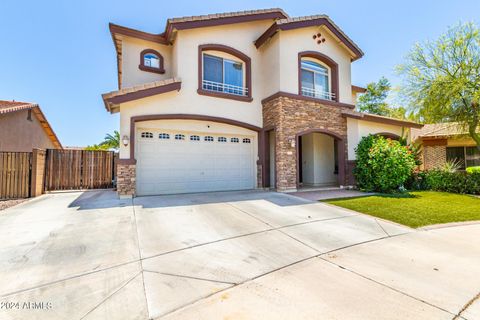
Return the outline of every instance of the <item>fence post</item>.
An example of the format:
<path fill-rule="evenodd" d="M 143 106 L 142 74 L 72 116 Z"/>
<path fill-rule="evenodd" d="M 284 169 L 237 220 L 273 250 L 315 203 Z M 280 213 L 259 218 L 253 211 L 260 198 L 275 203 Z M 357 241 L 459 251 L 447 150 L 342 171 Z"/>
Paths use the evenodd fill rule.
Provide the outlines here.
<path fill-rule="evenodd" d="M 44 188 L 45 163 L 46 155 L 46 151 L 41 149 L 36 149 L 36 148 L 32 150 L 32 158 L 31 181 L 31 186 L 30 196 L 35 197 L 43 194 Z"/>

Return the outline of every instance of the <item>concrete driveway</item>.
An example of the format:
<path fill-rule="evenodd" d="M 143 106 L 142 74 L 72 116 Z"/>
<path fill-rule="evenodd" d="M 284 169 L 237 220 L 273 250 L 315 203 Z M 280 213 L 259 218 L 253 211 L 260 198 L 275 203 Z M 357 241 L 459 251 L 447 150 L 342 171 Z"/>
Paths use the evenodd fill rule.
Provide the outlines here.
<path fill-rule="evenodd" d="M 469 225 L 424 231 L 416 231 L 350 211 L 284 194 L 265 192 L 235 192 L 137 198 L 133 200 L 118 200 L 112 191 L 94 191 L 50 194 L 0 212 L 0 319 L 300 319 L 480 319 L 480 225 Z"/>

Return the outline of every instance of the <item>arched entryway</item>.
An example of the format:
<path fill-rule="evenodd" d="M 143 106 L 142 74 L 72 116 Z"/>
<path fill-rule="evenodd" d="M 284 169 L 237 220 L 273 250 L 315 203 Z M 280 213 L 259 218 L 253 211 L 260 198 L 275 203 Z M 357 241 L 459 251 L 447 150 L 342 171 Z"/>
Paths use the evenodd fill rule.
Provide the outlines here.
<path fill-rule="evenodd" d="M 343 137 L 331 131 L 323 129 L 310 129 L 299 133 L 296 135 L 297 183 L 297 189 L 303 187 L 316 187 L 337 186 L 344 185 L 345 181 L 345 141 Z"/>

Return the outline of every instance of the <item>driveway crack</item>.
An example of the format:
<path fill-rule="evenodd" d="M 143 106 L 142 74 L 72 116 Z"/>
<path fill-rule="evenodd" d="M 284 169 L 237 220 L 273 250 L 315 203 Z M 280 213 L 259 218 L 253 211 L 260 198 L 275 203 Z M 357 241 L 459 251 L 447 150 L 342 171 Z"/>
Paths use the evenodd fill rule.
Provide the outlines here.
<path fill-rule="evenodd" d="M 476 301 L 480 299 L 480 292 L 478 292 L 477 295 L 476 295 L 463 306 L 462 308 L 455 316 L 452 320 L 456 320 L 462 318 L 462 313 L 463 313 Z"/>
<path fill-rule="evenodd" d="M 142 274 L 142 272 L 140 272 L 138 273 L 126 282 L 117 289 L 112 292 L 112 293 L 108 295 L 99 303 L 93 308 L 80 318 L 80 320 L 84 319 L 86 317 L 109 299 L 126 286 L 138 276 Z"/>

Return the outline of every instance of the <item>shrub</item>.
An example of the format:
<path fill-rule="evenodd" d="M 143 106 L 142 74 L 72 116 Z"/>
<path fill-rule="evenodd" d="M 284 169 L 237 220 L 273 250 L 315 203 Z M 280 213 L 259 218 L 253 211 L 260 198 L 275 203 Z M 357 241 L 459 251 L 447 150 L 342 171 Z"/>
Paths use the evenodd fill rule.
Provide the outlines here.
<path fill-rule="evenodd" d="M 405 183 L 405 186 L 407 190 L 426 190 L 430 189 L 429 185 L 428 184 L 426 176 L 427 176 L 427 172 L 425 171 L 417 171 L 419 172 L 414 172 Z"/>
<path fill-rule="evenodd" d="M 357 183 L 360 189 L 368 191 L 390 192 L 400 189 L 411 175 L 415 165 L 415 158 L 409 146 L 403 146 L 397 141 L 374 135 L 370 135 L 362 138 L 356 149 L 356 157 L 357 161 L 354 171 Z"/>
<path fill-rule="evenodd" d="M 470 174 L 476 173 L 480 173 L 480 166 L 476 166 L 474 167 L 470 167 L 466 168 L 466 172 Z"/>
<path fill-rule="evenodd" d="M 474 172 L 470 173 L 462 172 L 450 172 L 436 169 L 425 172 L 426 178 L 426 184 L 429 189 L 436 191 L 442 191 L 456 193 L 476 194 L 480 194 L 480 172 Z"/>

